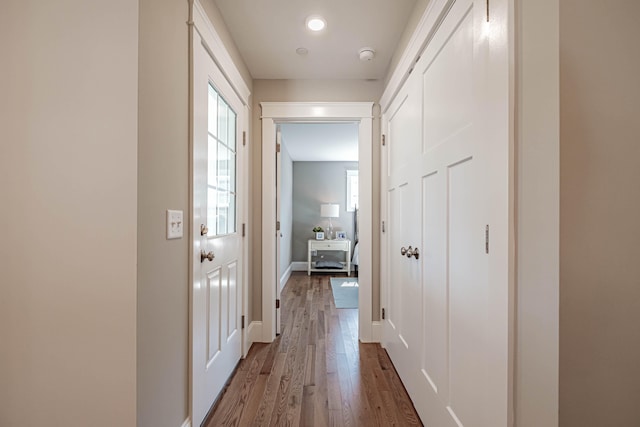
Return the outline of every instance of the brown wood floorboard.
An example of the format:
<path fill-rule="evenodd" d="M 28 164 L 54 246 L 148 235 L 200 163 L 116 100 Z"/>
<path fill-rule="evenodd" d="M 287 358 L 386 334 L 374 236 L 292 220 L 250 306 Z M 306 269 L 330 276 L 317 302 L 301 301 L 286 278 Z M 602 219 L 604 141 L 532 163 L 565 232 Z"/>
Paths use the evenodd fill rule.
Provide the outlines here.
<path fill-rule="evenodd" d="M 363 344 L 358 342 L 358 309 L 336 309 L 328 275 L 309 275 L 301 272 L 292 274 L 281 295 L 281 307 L 282 334 L 271 344 L 254 344 L 245 359 L 241 361 L 237 369 L 206 422 L 205 427 L 250 426 L 352 427 L 393 426 L 418 426 L 422 425 L 409 397 L 386 352 L 379 344 Z"/>

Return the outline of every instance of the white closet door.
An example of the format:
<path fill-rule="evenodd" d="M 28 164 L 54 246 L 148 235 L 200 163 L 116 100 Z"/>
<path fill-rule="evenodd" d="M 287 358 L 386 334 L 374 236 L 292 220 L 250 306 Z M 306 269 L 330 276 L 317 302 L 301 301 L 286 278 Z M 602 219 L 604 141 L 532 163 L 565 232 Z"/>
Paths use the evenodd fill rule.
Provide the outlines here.
<path fill-rule="evenodd" d="M 510 293 L 508 252 L 510 185 L 507 43 L 495 31 L 507 28 L 505 20 L 487 21 L 485 1 L 457 0 L 452 5 L 413 71 L 385 114 L 384 124 L 388 142 L 386 192 L 388 203 L 388 275 L 383 291 L 386 316 L 383 325 L 383 341 L 425 425 L 436 426 L 507 426 L 509 421 Z M 500 249 L 487 251 L 487 226 Z"/>

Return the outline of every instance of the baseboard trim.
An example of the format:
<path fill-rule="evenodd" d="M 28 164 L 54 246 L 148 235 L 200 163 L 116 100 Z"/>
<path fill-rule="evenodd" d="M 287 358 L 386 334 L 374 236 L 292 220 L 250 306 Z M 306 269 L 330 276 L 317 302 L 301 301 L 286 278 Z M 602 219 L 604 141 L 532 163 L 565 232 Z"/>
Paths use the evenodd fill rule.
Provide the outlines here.
<path fill-rule="evenodd" d="M 262 342 L 262 321 L 252 321 L 248 328 L 248 333 L 249 343 L 248 347 L 249 349 L 254 342 Z"/>
<path fill-rule="evenodd" d="M 372 342 L 379 343 L 381 342 L 382 322 L 378 321 L 372 321 L 372 329 L 371 327 L 372 333 Z"/>
<path fill-rule="evenodd" d="M 282 290 L 289 279 L 291 275 L 292 271 L 293 263 L 289 265 L 289 266 L 285 271 L 282 276 L 280 280 L 280 289 Z"/>
<path fill-rule="evenodd" d="M 308 263 L 306 262 L 301 262 L 297 261 L 299 262 L 292 262 L 290 267 L 292 271 L 307 271 L 308 269 Z"/>
<path fill-rule="evenodd" d="M 297 271 L 304 271 L 304 272 L 308 271 L 308 263 L 306 262 L 302 262 L 298 261 L 296 262 L 292 262 L 288 270 L 299 272 Z M 351 270 L 352 272 L 356 270 L 356 266 L 352 264 L 351 266 Z"/>
<path fill-rule="evenodd" d="M 190 417 L 186 417 L 188 418 L 182 423 L 181 427 L 191 427 L 191 422 Z"/>

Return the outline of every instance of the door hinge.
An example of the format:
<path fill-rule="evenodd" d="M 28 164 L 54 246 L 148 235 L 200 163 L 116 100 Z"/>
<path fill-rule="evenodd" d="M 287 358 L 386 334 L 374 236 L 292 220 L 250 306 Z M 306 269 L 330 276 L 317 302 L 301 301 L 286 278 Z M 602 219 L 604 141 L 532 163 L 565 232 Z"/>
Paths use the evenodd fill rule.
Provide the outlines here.
<path fill-rule="evenodd" d="M 386 232 L 385 227 L 385 221 L 382 221 L 382 232 L 384 233 Z"/>
<path fill-rule="evenodd" d="M 279 153 L 281 152 L 281 144 L 277 143 L 279 144 L 276 144 L 276 152 Z"/>
<path fill-rule="evenodd" d="M 381 314 L 382 320 L 385 320 L 385 316 L 386 318 L 385 313 L 386 315 L 385 311 L 385 308 L 382 308 L 381 310 Z"/>
<path fill-rule="evenodd" d="M 486 254 L 489 254 L 489 225 L 486 225 L 485 234 L 485 250 Z"/>
<path fill-rule="evenodd" d="M 382 134 L 382 146 L 385 146 L 386 144 L 386 135 L 384 134 Z"/>
<path fill-rule="evenodd" d="M 245 327 L 245 315 L 242 315 L 241 318 L 241 329 L 244 329 Z"/>
<path fill-rule="evenodd" d="M 490 7 L 489 5 L 489 1 L 491 0 L 486 0 L 486 22 L 489 22 L 489 16 L 490 18 L 489 11 Z"/>
<path fill-rule="evenodd" d="M 280 308 L 280 299 L 276 299 L 276 300 L 275 304 L 277 310 L 278 309 Z"/>
<path fill-rule="evenodd" d="M 242 225 L 242 237 L 245 237 L 246 235 L 246 225 L 244 222 Z"/>
<path fill-rule="evenodd" d="M 242 137 L 243 143 L 242 141 L 243 146 L 246 146 L 246 131 L 243 131 L 243 135 Z"/>
<path fill-rule="evenodd" d="M 281 227 L 280 221 L 276 221 L 276 231 L 280 231 L 280 227 Z"/>

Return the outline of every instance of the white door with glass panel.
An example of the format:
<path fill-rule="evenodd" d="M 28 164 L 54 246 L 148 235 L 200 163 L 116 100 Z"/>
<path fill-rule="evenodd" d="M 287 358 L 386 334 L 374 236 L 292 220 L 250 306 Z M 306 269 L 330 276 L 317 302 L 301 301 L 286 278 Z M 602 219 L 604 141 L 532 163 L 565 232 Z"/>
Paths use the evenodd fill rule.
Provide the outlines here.
<path fill-rule="evenodd" d="M 193 425 L 200 425 L 240 359 L 242 348 L 241 311 L 242 289 L 242 239 L 238 229 L 239 206 L 238 181 L 239 150 L 238 135 L 242 134 L 241 124 L 245 123 L 242 103 L 208 53 L 202 46 L 194 44 L 194 77 L 193 194 L 193 271 L 192 314 L 192 401 Z"/>
<path fill-rule="evenodd" d="M 509 333 L 510 325 L 507 239 L 509 226 L 509 137 L 508 92 L 507 67 L 506 44 L 500 42 L 500 25 L 507 25 L 502 2 L 495 0 L 494 21 L 487 22 L 485 1 L 455 0 L 405 83 L 384 114 L 383 127 L 387 138 L 385 171 L 389 226 L 387 236 L 388 275 L 382 290 L 382 302 L 386 312 L 383 324 L 383 342 L 425 425 L 443 427 L 501 427 L 509 424 Z"/>

